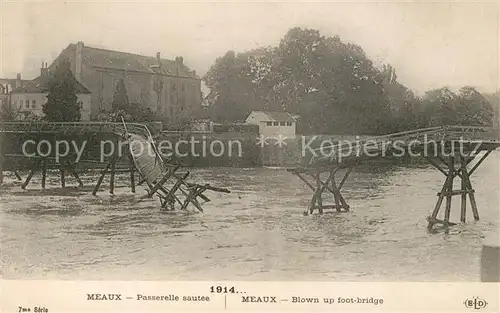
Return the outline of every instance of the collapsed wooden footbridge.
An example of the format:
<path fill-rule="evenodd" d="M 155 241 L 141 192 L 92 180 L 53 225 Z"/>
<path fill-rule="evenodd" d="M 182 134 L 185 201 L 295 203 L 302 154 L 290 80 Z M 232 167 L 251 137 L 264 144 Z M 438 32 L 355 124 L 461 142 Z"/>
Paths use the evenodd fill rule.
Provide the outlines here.
<path fill-rule="evenodd" d="M 457 224 L 450 221 L 452 196 L 461 196 L 460 220 L 463 224 L 466 220 L 467 198 L 469 199 L 474 220 L 479 220 L 478 209 L 470 177 L 487 157 L 493 151 L 500 146 L 497 134 L 492 128 L 456 126 L 445 126 L 421 129 L 368 138 L 356 141 L 342 142 L 313 149 L 311 153 L 305 156 L 299 166 L 288 169 L 307 185 L 311 190 L 313 194 L 308 208 L 304 211 L 304 215 L 312 214 L 316 210 L 320 213 L 327 209 L 332 209 L 338 212 L 348 212 L 350 208 L 341 192 L 342 187 L 355 166 L 368 160 L 386 157 L 407 155 L 423 157 L 440 172 L 444 175 L 445 179 L 433 211 L 427 219 L 429 230 L 433 230 L 434 226 L 438 225 L 445 228 Z M 454 181 L 457 177 L 462 180 L 460 189 L 454 190 Z M 333 203 L 325 203 L 325 192 L 331 194 Z M 445 202 L 444 217 L 438 218 L 444 200 Z M 341 181 L 337 183 L 336 175 L 342 175 Z"/>
<path fill-rule="evenodd" d="M 132 192 L 136 193 L 136 186 L 146 184 L 147 194 L 143 196 L 149 198 L 156 196 L 160 199 L 161 209 L 169 211 L 177 210 L 187 211 L 190 204 L 203 213 L 202 204 L 211 200 L 203 193 L 210 191 L 229 193 L 229 189 L 203 184 L 188 182 L 190 171 L 182 171 L 182 165 L 167 157 L 157 149 L 154 138 L 146 125 L 126 122 L 120 123 L 90 122 L 0 122 L 0 131 L 2 147 L 0 163 L 15 173 L 17 179 L 22 180 L 16 167 L 20 158 L 28 162 L 29 171 L 21 186 L 25 190 L 35 173 L 41 172 L 41 187 L 45 188 L 48 169 L 59 169 L 61 188 L 66 186 L 66 174 L 73 175 L 81 188 L 83 183 L 78 174 L 77 168 L 80 163 L 89 163 L 104 165 L 92 191 L 93 196 L 98 193 L 106 175 L 109 175 L 109 193 L 114 194 L 116 173 L 130 172 L 130 187 Z M 26 149 L 26 143 L 30 143 L 31 150 Z M 61 147 L 65 148 L 63 153 L 58 151 Z M 109 151 L 103 151 L 106 145 Z M 82 153 L 85 146 L 87 153 Z M 22 146 L 22 154 L 18 146 Z M 68 151 L 74 146 L 74 151 Z M 136 185 L 136 175 L 139 180 Z"/>
<path fill-rule="evenodd" d="M 13 171 L 19 180 L 23 180 L 16 169 L 20 159 L 29 170 L 21 186 L 25 190 L 35 173 L 41 172 L 41 187 L 45 188 L 48 169 L 59 169 L 61 186 L 65 188 L 66 174 L 72 175 L 80 186 L 84 186 L 77 170 L 79 163 L 92 163 L 100 166 L 100 174 L 92 190 L 93 195 L 98 194 L 105 177 L 109 174 L 109 193 L 114 194 L 116 173 L 130 173 L 130 189 L 134 194 L 137 186 L 145 184 L 147 192 L 144 197 L 159 197 L 162 210 L 187 210 L 190 205 L 203 212 L 202 203 L 209 201 L 205 191 L 229 193 L 229 189 L 187 181 L 191 173 L 183 169 L 182 165 L 159 150 L 149 129 L 145 124 L 89 122 L 59 123 L 37 122 L 0 122 L 0 164 L 7 170 Z M 366 161 L 386 157 L 407 155 L 423 157 L 445 177 L 435 206 L 428 219 L 428 229 L 432 230 L 436 224 L 445 227 L 456 225 L 449 220 L 453 196 L 461 196 L 460 222 L 466 222 L 467 200 L 470 204 L 474 220 L 480 220 L 475 195 L 470 177 L 482 163 L 500 144 L 497 134 L 491 128 L 456 126 L 445 126 L 421 129 L 322 146 L 303 157 L 301 165 L 287 169 L 294 174 L 312 190 L 312 197 L 304 215 L 331 210 L 341 213 L 351 210 L 341 191 L 350 174 L 355 166 Z M 49 144 L 57 147 L 60 142 L 71 142 L 75 150 L 58 157 L 49 151 Z M 104 141 L 115 147 L 111 153 L 102 151 Z M 461 180 L 460 189 L 454 189 L 454 182 L 457 178 Z M 79 152 L 76 147 L 86 142 L 86 149 Z M 26 142 L 31 142 L 31 151 L 24 151 Z M 328 203 L 325 193 L 330 193 L 332 202 Z M 96 151 L 102 156 L 99 160 L 92 153 Z M 444 201 L 444 213 L 440 216 Z"/>

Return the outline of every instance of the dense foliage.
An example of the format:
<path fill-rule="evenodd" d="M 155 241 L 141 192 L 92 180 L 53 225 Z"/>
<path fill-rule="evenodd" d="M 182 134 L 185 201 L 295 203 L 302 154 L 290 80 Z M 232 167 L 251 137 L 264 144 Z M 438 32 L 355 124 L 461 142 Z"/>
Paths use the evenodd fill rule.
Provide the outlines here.
<path fill-rule="evenodd" d="M 214 120 L 220 122 L 244 121 L 252 110 L 286 111 L 300 116 L 298 131 L 302 133 L 352 133 L 379 134 L 432 125 L 455 124 L 478 125 L 491 125 L 492 109 L 487 100 L 472 87 L 463 87 L 457 95 L 446 88 L 430 91 L 422 98 L 417 97 L 413 92 L 398 82 L 395 70 L 389 65 L 384 66 L 382 70 L 377 69 L 367 57 L 360 46 L 342 42 L 339 37 L 324 37 L 317 30 L 294 28 L 287 32 L 277 47 L 265 47 L 241 53 L 230 51 L 216 60 L 203 79 L 210 89 L 213 100 L 211 104 L 211 113 Z"/>
<path fill-rule="evenodd" d="M 78 103 L 77 92 L 77 82 L 72 73 L 70 68 L 71 66 L 70 62 L 66 60 L 62 60 L 58 65 L 48 81 L 48 90 L 47 101 L 43 106 L 44 118 L 49 121 L 79 121 L 81 118 L 80 107 Z"/>
<path fill-rule="evenodd" d="M 102 112 L 98 117 L 99 120 L 113 122 L 122 122 L 122 116 L 124 120 L 128 122 L 142 122 L 155 120 L 155 116 L 151 109 L 146 107 L 139 103 L 130 103 L 127 93 L 126 87 L 123 79 L 120 79 L 117 84 L 116 88 L 111 104 L 112 110 L 109 112 Z"/>

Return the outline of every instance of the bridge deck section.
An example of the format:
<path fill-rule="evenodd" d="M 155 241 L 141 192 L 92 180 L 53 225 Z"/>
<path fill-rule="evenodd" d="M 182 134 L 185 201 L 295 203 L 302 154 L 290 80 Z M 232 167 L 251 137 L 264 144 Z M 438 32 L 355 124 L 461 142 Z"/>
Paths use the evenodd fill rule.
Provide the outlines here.
<path fill-rule="evenodd" d="M 367 138 L 362 140 L 341 142 L 337 144 L 329 145 L 314 149 L 310 154 L 303 156 L 301 164 L 303 168 L 310 168 L 327 167 L 330 165 L 338 165 L 349 164 L 361 159 L 379 158 L 385 156 L 390 156 L 392 152 L 407 152 L 410 148 L 416 150 L 421 149 L 425 146 L 436 145 L 448 145 L 452 142 L 458 148 L 461 143 L 463 150 L 486 150 L 495 149 L 500 146 L 500 141 L 497 133 L 490 128 L 482 127 L 447 126 L 420 129 Z"/>

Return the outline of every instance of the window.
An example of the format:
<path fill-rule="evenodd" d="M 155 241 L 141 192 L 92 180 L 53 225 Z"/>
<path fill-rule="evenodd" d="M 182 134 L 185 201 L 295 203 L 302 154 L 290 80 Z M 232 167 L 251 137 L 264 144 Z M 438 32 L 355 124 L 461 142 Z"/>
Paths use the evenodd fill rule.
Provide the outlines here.
<path fill-rule="evenodd" d="M 271 122 L 266 122 L 267 127 L 268 126 L 272 126 L 273 123 Z"/>
<path fill-rule="evenodd" d="M 22 108 L 24 104 L 24 101 L 22 100 L 20 100 L 20 108 Z"/>
<path fill-rule="evenodd" d="M 272 124 L 275 126 L 279 126 L 279 122 L 276 122 L 276 121 Z"/>
<path fill-rule="evenodd" d="M 31 102 L 31 106 L 33 109 L 36 108 L 36 100 L 32 100 Z"/>
<path fill-rule="evenodd" d="M 280 121 L 280 126 L 285 126 L 286 124 L 283 120 L 281 123 Z"/>
<path fill-rule="evenodd" d="M 291 123 L 290 121 L 286 123 L 287 125 L 288 126 L 292 126 L 292 121 Z"/>

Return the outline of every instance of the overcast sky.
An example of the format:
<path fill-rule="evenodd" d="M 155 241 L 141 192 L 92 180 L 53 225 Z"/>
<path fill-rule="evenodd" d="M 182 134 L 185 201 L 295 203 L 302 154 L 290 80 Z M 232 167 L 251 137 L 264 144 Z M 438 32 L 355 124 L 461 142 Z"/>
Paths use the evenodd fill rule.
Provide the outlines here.
<path fill-rule="evenodd" d="M 159 52 L 167 59 L 182 55 L 186 64 L 203 76 L 215 59 L 229 50 L 242 51 L 268 45 L 276 45 L 289 28 L 297 26 L 318 29 L 324 35 L 339 35 L 341 40 L 359 44 L 376 64 L 389 63 L 395 67 L 400 81 L 419 93 L 429 89 L 445 86 L 455 88 L 465 85 L 472 85 L 483 91 L 493 91 L 498 88 L 499 78 L 499 4 L 489 3 L 426 2 L 413 3 L 405 2 L 366 3 L 246 2 L 242 3 L 216 2 L 179 3 L 157 2 L 152 3 L 128 2 L 60 2 L 56 1 L 32 3 L 1 2 L 1 40 L 0 77 L 13 77 L 20 71 L 24 78 L 33 78 L 38 75 L 41 61 L 51 62 L 70 42 L 83 41 L 86 45 L 154 56 Z"/>

